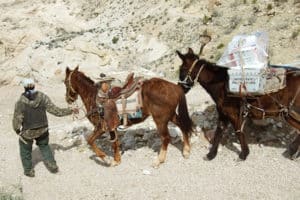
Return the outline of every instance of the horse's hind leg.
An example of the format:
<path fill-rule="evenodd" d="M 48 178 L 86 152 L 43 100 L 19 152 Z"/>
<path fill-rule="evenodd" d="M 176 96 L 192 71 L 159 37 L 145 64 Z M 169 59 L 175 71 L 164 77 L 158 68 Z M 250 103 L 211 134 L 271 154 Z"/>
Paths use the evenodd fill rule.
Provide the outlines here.
<path fill-rule="evenodd" d="M 297 155 L 296 154 L 300 146 L 300 134 L 298 134 L 296 138 L 294 140 L 289 146 L 288 148 L 288 152 L 291 159 L 292 158 L 293 160 L 294 156 L 293 158 L 294 155 L 296 157 Z"/>
<path fill-rule="evenodd" d="M 189 135 L 187 133 L 183 133 L 183 153 L 182 151 L 184 158 L 189 158 L 191 149 L 190 144 Z"/>
<path fill-rule="evenodd" d="M 159 123 L 156 122 L 157 128 L 157 130 L 160 135 L 162 143 L 161 146 L 158 156 L 158 158 L 154 161 L 153 166 L 153 167 L 157 168 L 160 164 L 164 162 L 166 158 L 167 148 L 170 141 L 170 137 L 167 125 L 168 124 L 167 122 Z"/>
<path fill-rule="evenodd" d="M 299 131 L 300 129 L 300 125 L 299 121 L 294 119 L 290 117 L 287 117 L 285 118 L 288 123 L 296 129 L 298 134 L 296 138 L 294 140 L 289 146 L 287 150 L 284 154 L 285 156 L 290 158 L 293 159 L 293 156 L 297 156 L 296 154 L 298 150 L 300 147 L 300 135 Z"/>
<path fill-rule="evenodd" d="M 191 149 L 190 144 L 190 138 L 189 134 L 185 132 L 181 129 L 183 137 L 183 146 L 182 153 L 184 158 L 189 158 Z M 175 115 L 172 120 L 172 122 L 178 126 L 179 128 L 180 126 L 176 119 L 177 118 L 176 115 Z"/>

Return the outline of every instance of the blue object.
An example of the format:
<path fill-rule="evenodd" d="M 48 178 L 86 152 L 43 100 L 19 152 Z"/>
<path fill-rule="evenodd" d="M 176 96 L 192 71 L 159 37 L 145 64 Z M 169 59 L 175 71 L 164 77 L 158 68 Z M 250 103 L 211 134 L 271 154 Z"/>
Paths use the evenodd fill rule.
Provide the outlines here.
<path fill-rule="evenodd" d="M 142 118 L 142 111 L 143 110 L 139 109 L 134 113 L 128 113 L 127 116 L 128 114 L 128 119 L 133 119 Z M 119 115 L 120 119 L 123 119 L 123 115 Z"/>
<path fill-rule="evenodd" d="M 142 112 L 140 108 L 139 110 L 134 113 L 130 114 L 128 114 L 128 118 L 131 119 L 142 118 Z"/>

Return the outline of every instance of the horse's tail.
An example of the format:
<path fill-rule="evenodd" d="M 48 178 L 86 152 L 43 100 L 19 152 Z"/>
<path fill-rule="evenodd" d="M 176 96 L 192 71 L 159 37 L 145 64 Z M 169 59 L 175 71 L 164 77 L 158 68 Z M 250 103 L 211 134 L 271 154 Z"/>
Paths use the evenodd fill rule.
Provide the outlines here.
<path fill-rule="evenodd" d="M 181 129 L 183 133 L 183 134 L 187 134 L 190 137 L 192 133 L 194 130 L 194 124 L 189 115 L 187 106 L 185 94 L 183 92 L 180 98 L 178 106 L 178 111 L 177 120 L 178 124 Z"/>

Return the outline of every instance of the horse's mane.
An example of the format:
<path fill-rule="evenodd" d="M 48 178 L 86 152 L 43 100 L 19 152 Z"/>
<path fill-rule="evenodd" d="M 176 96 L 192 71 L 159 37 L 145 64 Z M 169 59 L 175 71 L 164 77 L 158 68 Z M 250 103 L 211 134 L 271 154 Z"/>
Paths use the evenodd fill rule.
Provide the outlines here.
<path fill-rule="evenodd" d="M 84 72 L 77 71 L 77 74 L 78 80 L 81 84 L 85 84 L 94 85 L 95 82 L 90 78 L 83 73 Z"/>
<path fill-rule="evenodd" d="M 213 71 L 213 72 L 216 76 L 217 80 L 224 81 L 225 79 L 225 81 L 229 79 L 227 71 L 228 71 L 228 68 L 220 66 L 215 63 L 213 63 L 203 59 L 203 60 L 201 59 L 200 61 L 205 64 L 208 70 Z"/>

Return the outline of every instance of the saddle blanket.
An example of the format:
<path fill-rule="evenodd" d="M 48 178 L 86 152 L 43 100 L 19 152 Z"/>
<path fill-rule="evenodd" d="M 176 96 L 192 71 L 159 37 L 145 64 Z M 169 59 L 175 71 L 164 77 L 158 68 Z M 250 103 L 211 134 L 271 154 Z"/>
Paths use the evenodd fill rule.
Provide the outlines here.
<path fill-rule="evenodd" d="M 129 118 L 141 118 L 142 116 L 141 109 L 141 105 L 139 97 L 140 90 L 136 90 L 132 95 L 127 98 L 121 98 L 117 100 L 116 101 L 117 108 L 118 110 L 118 114 L 122 117 L 125 113 L 128 117 Z"/>

